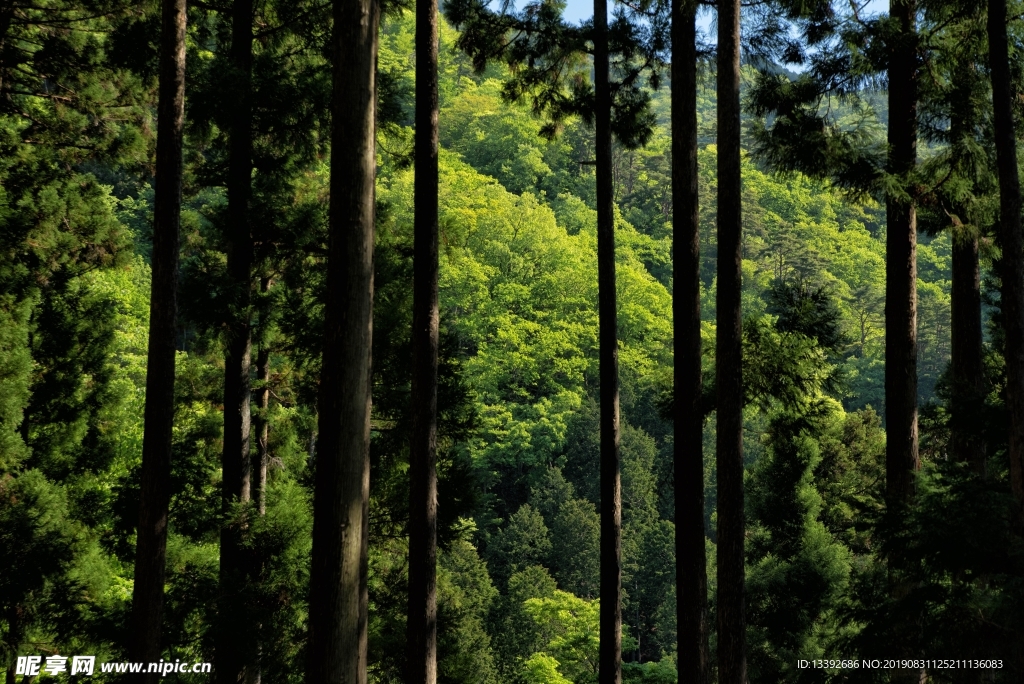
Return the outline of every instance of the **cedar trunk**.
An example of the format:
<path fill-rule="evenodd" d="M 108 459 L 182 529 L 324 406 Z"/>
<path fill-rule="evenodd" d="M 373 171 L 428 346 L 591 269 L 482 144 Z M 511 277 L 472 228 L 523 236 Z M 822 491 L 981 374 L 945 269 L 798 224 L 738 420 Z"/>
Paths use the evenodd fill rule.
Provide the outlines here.
<path fill-rule="evenodd" d="M 704 494 L 703 429 L 701 360 L 702 356 L 701 331 L 698 178 L 697 101 L 696 4 L 689 0 L 676 0 L 672 20 L 672 141 L 674 260 L 673 292 L 675 401 L 674 406 L 674 447 L 678 651 L 678 680 L 698 684 L 709 684 L 706 557 L 704 523 Z"/>
<path fill-rule="evenodd" d="M 742 332 L 741 287 L 741 224 L 740 23 L 740 0 L 720 0 L 718 19 L 718 64 L 717 81 L 718 103 L 718 266 L 716 376 L 717 388 L 717 434 L 716 447 L 718 490 L 718 605 L 717 610 L 719 683 L 724 684 L 746 684 L 744 582 L 744 538 Z"/>
<path fill-rule="evenodd" d="M 599 684 L 621 684 L 621 491 L 620 468 L 620 424 L 614 224 L 614 200 L 612 152 L 610 72 L 607 15 L 607 0 L 594 0 L 595 133 L 599 306 L 600 457 L 601 461 L 600 487 L 601 523 L 600 562 L 600 625 Z"/>
<path fill-rule="evenodd" d="M 310 584 L 308 684 L 365 684 L 367 680 L 367 551 L 368 527 L 374 219 L 376 62 L 380 5 L 374 0 L 334 0 L 332 42 L 333 74 L 329 257 L 327 271 L 325 337 L 318 403 L 319 431 L 315 464 L 313 541 Z"/>
<path fill-rule="evenodd" d="M 1011 486 L 1018 508 L 1018 525 L 1022 524 L 1024 500 L 1024 240 L 1022 236 L 1020 186 L 1016 152 L 1016 139 L 1013 116 L 1013 93 L 1008 52 L 1006 0 L 990 0 L 988 24 L 994 115 L 995 142 L 1000 191 L 1000 221 L 997 234 L 1002 253 L 1000 263 L 1002 319 L 1005 333 L 1006 399 L 1009 410 L 1009 457 Z"/>
<path fill-rule="evenodd" d="M 229 91 L 229 162 L 227 182 L 227 267 L 230 294 L 226 338 L 224 388 L 224 434 L 222 458 L 222 508 L 226 521 L 221 530 L 218 628 L 216 650 L 217 679 L 222 684 L 233 684 L 251 678 L 255 667 L 251 622 L 244 616 L 251 607 L 246 605 L 244 588 L 249 569 L 241 543 L 243 521 L 230 514 L 233 507 L 250 500 L 251 466 L 250 441 L 251 419 L 251 328 L 250 319 L 253 248 L 249 217 L 252 159 L 252 32 L 253 0 L 235 0 L 232 7 L 232 42 L 230 52 L 232 87 Z"/>
<path fill-rule="evenodd" d="M 905 506 L 913 496 L 915 473 L 919 466 L 917 417 L 916 210 L 912 199 L 913 187 L 903 187 L 903 193 L 890 192 L 886 198 L 886 227 L 885 388 L 887 501 L 891 511 Z M 900 28 L 890 49 L 889 81 L 888 172 L 906 182 L 916 165 L 917 151 L 917 89 L 916 0 L 891 0 L 890 14 Z"/>
<path fill-rule="evenodd" d="M 418 0 L 416 7 L 416 102 L 413 318 L 412 342 L 413 362 L 412 385 L 412 441 L 410 451 L 409 589 L 407 626 L 408 684 L 434 684 L 437 679 L 436 647 L 437 627 L 436 582 L 437 532 L 437 480 L 436 465 L 439 308 L 438 299 L 438 29 L 437 0 Z"/>
<path fill-rule="evenodd" d="M 974 226 L 953 226 L 951 324 L 952 419 L 951 444 L 954 457 L 970 464 L 979 475 L 985 472 L 985 444 L 978 420 L 978 410 L 984 403 L 985 396 L 978 236 Z"/>
<path fill-rule="evenodd" d="M 159 65 L 159 94 L 150 318 L 141 478 L 141 490 L 132 609 L 132 639 L 129 652 L 131 660 L 138 662 L 157 662 L 160 657 L 168 511 L 170 493 L 171 447 L 174 404 L 175 349 L 177 306 L 176 300 L 182 182 L 182 153 L 184 110 L 186 0 L 163 0 L 161 8 L 161 35 Z M 156 684 L 159 676 L 147 673 L 139 675 L 136 681 Z"/>
<path fill-rule="evenodd" d="M 251 489 L 259 514 L 264 515 L 266 511 L 266 492 L 269 462 L 269 423 L 270 377 L 270 349 L 267 341 L 268 331 L 264 329 L 260 332 L 263 339 L 257 358 L 257 379 L 259 386 L 256 392 L 258 410 L 253 422 L 257 436 L 257 448 L 253 458 L 252 466 L 254 477 Z M 270 277 L 262 277 L 261 282 L 261 292 L 267 293 L 274 283 Z"/>

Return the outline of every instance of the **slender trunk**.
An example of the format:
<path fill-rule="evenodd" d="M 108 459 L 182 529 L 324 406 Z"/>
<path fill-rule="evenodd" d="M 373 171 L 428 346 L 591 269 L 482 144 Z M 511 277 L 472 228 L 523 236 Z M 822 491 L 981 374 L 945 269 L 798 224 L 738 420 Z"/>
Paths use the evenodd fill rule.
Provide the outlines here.
<path fill-rule="evenodd" d="M 161 8 L 161 36 L 159 66 L 159 95 L 150 318 L 141 478 L 141 490 L 132 609 L 132 639 L 129 650 L 131 661 L 154 662 L 160 658 L 168 510 L 170 495 L 171 448 L 174 405 L 175 348 L 177 307 L 176 299 L 182 182 L 182 154 L 184 107 L 186 0 L 163 0 Z M 155 684 L 159 676 L 147 673 L 139 676 L 136 681 Z"/>
<path fill-rule="evenodd" d="M 228 92 L 230 109 L 227 227 L 227 267 L 231 291 L 226 343 L 224 387 L 224 433 L 222 463 L 222 507 L 227 521 L 221 529 L 219 623 L 216 655 L 217 679 L 222 684 L 232 684 L 252 678 L 245 671 L 254 666 L 253 634 L 250 621 L 243 616 L 252 608 L 245 601 L 249 562 L 241 545 L 243 522 L 230 514 L 232 507 L 249 501 L 251 492 L 250 415 L 251 389 L 251 328 L 250 319 L 253 248 L 249 222 L 252 158 L 252 34 L 253 0 L 235 0 L 232 9 L 232 41 L 230 55 L 233 88 Z"/>
<path fill-rule="evenodd" d="M 614 198 L 611 119 L 610 69 L 607 16 L 607 0 L 594 0 L 595 138 L 599 301 L 600 454 L 601 460 L 600 486 L 601 524 L 600 559 L 600 625 L 599 684 L 618 684 L 622 681 L 621 664 L 621 521 L 620 428 L 614 218 Z"/>
<path fill-rule="evenodd" d="M 252 496 L 256 503 L 258 513 L 261 517 L 266 514 L 266 494 L 269 459 L 269 440 L 270 358 L 270 348 L 266 341 L 267 331 L 261 330 L 262 341 L 257 358 L 257 377 L 259 388 L 256 393 L 258 411 L 254 418 L 257 447 L 251 466 L 254 476 L 251 487 Z M 255 635 L 255 650 L 252 656 L 252 660 L 245 673 L 247 684 L 260 684 L 263 635 L 263 622 L 258 622 L 254 625 Z M 247 567 L 249 582 L 259 582 L 265 568 L 265 558 L 260 555 L 254 555 Z M 272 278 L 264 277 L 261 280 L 261 292 L 266 293 L 273 284 Z"/>
<path fill-rule="evenodd" d="M 988 30 L 994 113 L 995 142 L 1000 190 L 1000 221 L 997 235 L 1002 252 L 1000 263 L 1002 319 L 1005 333 L 1006 397 L 1010 417 L 1008 455 L 1010 466 L 1011 489 L 1018 505 L 1018 524 L 1022 523 L 1024 500 L 1024 240 L 1022 236 L 1020 186 L 1016 152 L 1017 148 L 1013 115 L 1013 92 L 1008 51 L 1006 0 L 989 0 Z"/>
<path fill-rule="evenodd" d="M 437 518 L 437 476 L 436 471 L 438 348 L 439 320 L 438 287 L 438 29 L 437 0 L 418 0 L 416 8 L 416 104 L 413 318 L 412 340 L 413 360 L 412 389 L 412 441 L 410 451 L 409 587 L 407 628 L 409 684 L 434 684 L 437 679 L 437 617 L 436 594 Z"/>
<path fill-rule="evenodd" d="M 258 412 L 254 420 L 257 437 L 257 449 L 252 466 L 255 477 L 252 483 L 252 494 L 256 502 L 259 515 L 266 515 L 266 492 L 269 461 L 269 436 L 270 364 L 270 346 L 264 341 L 261 345 L 257 358 L 257 378 L 260 388 L 256 391 Z M 272 278 L 264 277 L 261 281 L 261 292 L 267 293 L 273 284 Z M 265 341 L 267 330 L 263 330 L 261 334 Z"/>
<path fill-rule="evenodd" d="M 953 231 L 951 314 L 952 425 L 951 444 L 954 457 L 970 464 L 979 475 L 985 472 L 985 442 L 978 425 L 978 410 L 985 398 L 978 234 L 973 226 L 954 226 Z"/>
<path fill-rule="evenodd" d="M 367 564 L 374 219 L 376 64 L 380 5 L 374 0 L 335 0 L 333 4 L 333 75 L 330 224 L 324 349 L 318 402 L 319 432 L 315 463 L 314 518 L 310 594 L 308 684 L 365 684 L 367 680 L 367 625 L 368 621 Z"/>
<path fill-rule="evenodd" d="M 980 429 L 978 409 L 984 404 L 985 388 L 984 378 L 978 229 L 969 219 L 966 206 L 955 205 L 951 229 L 952 242 L 951 343 L 951 451 L 955 459 L 970 464 L 978 474 L 985 475 L 985 442 Z M 976 125 L 970 105 L 973 85 L 978 78 L 977 67 L 972 58 L 954 73 L 955 102 L 950 108 L 951 166 L 962 177 L 972 177 L 975 163 L 968 148 L 974 142 Z"/>
<path fill-rule="evenodd" d="M 674 259 L 673 295 L 675 404 L 674 409 L 674 444 L 678 649 L 678 673 L 680 681 L 704 684 L 709 682 L 706 557 L 704 523 L 704 488 L 702 387 L 701 366 L 700 249 L 698 188 L 696 3 L 689 0 L 676 0 L 672 20 L 672 139 Z"/>
<path fill-rule="evenodd" d="M 740 28 L 740 0 L 720 0 L 718 14 L 718 64 L 717 81 L 718 103 L 718 261 L 716 378 L 717 386 L 717 434 L 716 449 L 718 489 L 718 597 L 717 610 L 719 683 L 724 684 L 746 684 L 744 582 L 744 534 L 742 336 L 741 283 L 741 223 Z"/>
<path fill-rule="evenodd" d="M 886 347 L 885 386 L 887 502 L 891 510 L 905 506 L 914 494 L 915 471 L 919 468 L 917 414 L 916 212 L 913 201 L 905 195 L 890 193 L 886 199 L 886 294 L 885 341 Z M 900 30 L 891 49 L 889 71 L 889 86 L 888 172 L 907 181 L 916 164 L 917 150 L 917 93 L 916 0 L 891 0 L 890 14 L 899 24 Z M 904 191 L 909 194 L 914 190 L 907 186 Z"/>

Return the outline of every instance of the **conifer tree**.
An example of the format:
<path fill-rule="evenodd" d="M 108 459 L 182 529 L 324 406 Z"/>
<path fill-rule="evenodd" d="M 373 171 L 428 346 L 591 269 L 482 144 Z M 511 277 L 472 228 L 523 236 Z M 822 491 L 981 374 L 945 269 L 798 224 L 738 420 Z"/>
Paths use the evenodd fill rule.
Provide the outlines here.
<path fill-rule="evenodd" d="M 594 108 L 595 130 L 599 305 L 601 501 L 600 594 L 601 598 L 599 676 L 600 684 L 618 684 L 622 678 L 622 589 L 620 439 L 620 426 L 614 220 L 614 190 L 613 186 L 610 76 L 607 0 L 594 0 L 594 47 L 595 101 Z"/>
<path fill-rule="evenodd" d="M 160 40 L 156 186 L 153 238 L 149 341 L 146 382 L 145 430 L 143 442 L 141 489 L 132 608 L 132 642 L 129 655 L 135 662 L 156 662 L 160 658 L 168 513 L 170 494 L 172 427 L 174 412 L 175 344 L 177 332 L 177 282 L 182 183 L 182 150 L 184 113 L 186 2 L 182 0 L 164 0 L 161 4 L 161 36 Z M 146 673 L 139 677 L 140 681 L 157 682 L 158 674 Z"/>
<path fill-rule="evenodd" d="M 367 680 L 369 448 L 374 225 L 376 62 L 380 6 L 375 0 L 334 0 L 331 48 L 333 71 L 330 201 L 330 227 L 323 357 L 318 401 L 319 431 L 315 469 L 313 548 L 310 582 L 309 655 L 306 677 L 308 684 L 364 684 Z"/>
<path fill-rule="evenodd" d="M 918 55 L 917 0 L 891 0 L 890 15 L 896 25 L 888 45 L 889 150 L 886 171 L 897 179 L 901 186 L 886 193 L 886 413 L 887 443 L 886 476 L 888 503 L 895 508 L 906 506 L 914 493 L 914 475 L 919 467 L 917 413 L 917 272 L 916 259 L 917 223 L 914 192 L 909 179 L 917 164 Z"/>
<path fill-rule="evenodd" d="M 708 684 L 710 673 L 708 647 L 706 558 L 704 523 L 704 489 L 702 380 L 701 367 L 700 247 L 698 185 L 696 1 L 675 0 L 672 7 L 672 169 L 674 247 L 673 310 L 674 332 L 674 448 L 678 650 L 677 665 L 680 681 Z"/>
<path fill-rule="evenodd" d="M 228 59 L 232 74 L 226 107 L 229 111 L 229 152 L 227 180 L 227 217 L 226 240 L 228 288 L 224 389 L 224 434 L 222 460 L 222 511 L 226 521 L 221 530 L 219 620 L 217 647 L 217 679 L 224 684 L 245 681 L 246 669 L 255 667 L 243 653 L 252 650 L 248 621 L 239 621 L 238 616 L 244 613 L 244 593 L 238 589 L 244 585 L 247 572 L 245 554 L 241 547 L 241 520 L 233 519 L 232 508 L 249 501 L 251 493 L 251 324 L 250 320 L 253 244 L 249 218 L 252 166 L 252 82 L 253 0 L 235 0 L 231 10 L 231 41 Z"/>
<path fill-rule="evenodd" d="M 718 248 L 716 376 L 717 408 L 718 544 L 717 548 L 718 586 L 717 612 L 719 681 L 725 684 L 746 684 L 744 596 L 743 412 L 741 278 L 742 242 L 740 144 L 740 0 L 721 0 L 718 9 L 718 60 L 717 75 L 718 119 Z"/>
<path fill-rule="evenodd" d="M 1000 193 L 1000 217 L 997 235 L 1002 252 L 999 264 L 1002 316 L 1005 334 L 1006 396 L 1010 423 L 1008 453 L 1011 486 L 1018 508 L 1016 525 L 1022 526 L 1024 503 L 1024 239 L 1022 235 L 1020 187 L 1013 105 L 1014 90 L 1011 75 L 1007 31 L 1007 0 L 990 0 L 988 19 L 989 53 L 992 87 L 996 157 Z"/>
<path fill-rule="evenodd" d="M 436 468 L 437 432 L 439 325 L 438 279 L 438 10 L 437 0 L 418 0 L 416 7 L 416 94 L 413 313 L 412 443 L 410 447 L 409 594 L 407 619 L 408 667 L 407 682 L 419 684 L 434 684 L 437 679 L 437 472 Z"/>

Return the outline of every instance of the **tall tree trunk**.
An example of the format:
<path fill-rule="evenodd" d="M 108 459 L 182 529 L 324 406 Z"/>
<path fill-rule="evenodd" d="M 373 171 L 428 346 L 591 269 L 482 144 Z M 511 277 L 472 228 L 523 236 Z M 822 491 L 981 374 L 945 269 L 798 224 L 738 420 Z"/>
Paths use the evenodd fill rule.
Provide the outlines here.
<path fill-rule="evenodd" d="M 977 421 L 977 409 L 984 403 L 985 389 L 984 382 L 978 235 L 975 226 L 953 226 L 951 315 L 952 425 L 951 444 L 954 457 L 970 464 L 978 474 L 985 474 L 985 443 Z"/>
<path fill-rule="evenodd" d="M 978 418 L 978 408 L 984 405 L 985 387 L 984 377 L 978 230 L 969 217 L 966 205 L 954 205 L 950 229 L 952 241 L 951 344 L 951 450 L 955 459 L 971 464 L 976 473 L 983 475 L 985 470 L 985 444 Z M 954 100 L 950 108 L 951 166 L 962 177 L 971 177 L 974 173 L 975 162 L 968 148 L 974 142 L 976 122 L 971 103 L 974 85 L 978 78 L 977 66 L 971 56 L 953 75 Z"/>
<path fill-rule="evenodd" d="M 898 193 L 890 193 L 886 199 L 886 255 L 885 386 L 887 503 L 891 509 L 905 506 L 913 496 L 915 473 L 919 466 L 917 417 L 916 210 L 912 199 Z M 898 22 L 900 29 L 890 49 L 889 81 L 888 172 L 906 181 L 916 165 L 917 149 L 917 89 L 916 0 L 891 0 L 890 16 Z M 904 193 L 912 193 L 913 189 L 906 186 Z"/>
<path fill-rule="evenodd" d="M 376 61 L 378 40 L 379 6 L 376 0 L 333 0 L 333 66 L 330 234 L 326 296 L 325 340 L 318 402 L 319 430 L 315 466 L 314 517 L 311 574 L 309 655 L 307 677 L 308 684 L 365 684 L 367 680 L 367 564 L 374 217 Z"/>
<path fill-rule="evenodd" d="M 678 673 L 680 681 L 704 684 L 709 682 L 706 561 L 704 519 L 703 425 L 701 361 L 700 252 L 698 183 L 696 3 L 691 0 L 675 0 L 672 21 L 672 140 L 674 255 L 673 259 L 674 375 L 674 452 L 677 592 Z"/>
<path fill-rule="evenodd" d="M 994 113 L 995 142 L 1000 190 L 1000 221 L 997 233 L 1002 253 L 1000 263 L 1002 319 L 1005 333 L 1006 398 L 1009 409 L 1009 458 L 1011 487 L 1018 506 L 1018 527 L 1024 522 L 1024 433 L 1024 239 L 1022 235 L 1020 185 L 1016 153 L 1017 149 L 1013 111 L 1013 94 L 1008 51 L 1006 0 L 989 0 L 988 28 Z"/>
<path fill-rule="evenodd" d="M 243 522 L 230 514 L 232 507 L 249 501 L 251 492 L 250 415 L 251 389 L 251 291 L 253 248 L 249 219 L 252 161 L 252 44 L 253 0 L 235 0 L 232 7 L 232 42 L 230 52 L 232 84 L 227 105 L 230 111 L 227 225 L 227 269 L 230 282 L 230 291 L 225 360 L 224 393 L 224 434 L 222 460 L 222 508 L 227 521 L 221 529 L 219 619 L 216 648 L 217 680 L 223 684 L 233 684 L 247 680 L 246 669 L 254 666 L 253 634 L 250 621 L 243 616 L 252 608 L 245 602 L 247 578 L 251 573 L 241 543 Z"/>
<path fill-rule="evenodd" d="M 266 492 L 269 462 L 269 433 L 270 367 L 270 347 L 266 340 L 268 331 L 262 329 L 261 334 L 263 339 L 257 357 L 257 378 L 259 387 L 256 393 L 258 412 L 254 421 L 257 438 L 257 450 L 253 461 L 252 468 L 255 478 L 252 483 L 252 494 L 256 502 L 259 515 L 266 515 Z M 261 291 L 266 294 L 274 283 L 270 277 L 262 277 L 261 282 Z"/>
<path fill-rule="evenodd" d="M 594 0 L 595 141 L 599 302 L 600 453 L 601 461 L 600 485 L 601 525 L 600 554 L 600 625 L 599 684 L 619 684 L 621 680 L 621 574 L 621 491 L 620 468 L 620 424 L 614 219 L 614 198 L 611 118 L 610 67 L 607 16 L 607 0 Z"/>
<path fill-rule="evenodd" d="M 132 610 L 132 640 L 129 651 L 131 660 L 138 662 L 156 662 L 160 659 L 168 511 L 170 492 L 171 448 L 174 405 L 175 348 L 177 307 L 176 300 L 182 182 L 182 154 L 184 110 L 186 0 L 163 0 L 161 8 L 161 37 L 159 63 L 159 94 L 150 318 L 141 478 L 141 489 Z M 137 682 L 155 683 L 159 677 L 149 673 L 138 676 Z"/>
<path fill-rule="evenodd" d="M 745 581 L 744 558 L 743 418 L 741 272 L 741 223 L 740 0 L 720 0 L 718 7 L 718 61 L 717 82 L 718 104 L 718 267 L 716 372 L 717 394 L 717 434 L 716 447 L 718 490 L 718 600 L 717 609 L 719 681 L 723 684 L 746 684 L 744 585 Z"/>
<path fill-rule="evenodd" d="M 267 341 L 268 333 L 263 322 L 260 332 L 262 339 L 257 357 L 256 370 L 259 386 L 256 392 L 258 410 L 253 420 L 254 432 L 257 436 L 257 448 L 252 457 L 251 467 L 253 475 L 251 486 L 251 492 L 259 516 L 266 515 L 266 495 L 269 460 L 269 439 L 270 361 L 270 347 Z M 258 621 L 253 627 L 255 648 L 245 672 L 247 684 L 260 684 L 262 672 L 261 664 L 262 656 L 262 645 L 264 637 L 262 622 Z M 248 578 L 251 583 L 260 582 L 265 568 L 265 559 L 262 555 L 253 554 L 246 568 Z M 274 283 L 270 277 L 262 277 L 260 287 L 263 294 L 267 293 Z"/>
<path fill-rule="evenodd" d="M 436 647 L 437 627 L 436 587 L 437 523 L 437 480 L 436 465 L 439 308 L 438 299 L 438 29 L 437 0 L 418 0 L 416 7 L 416 101 L 413 318 L 412 437 L 410 456 L 409 590 L 407 619 L 408 673 L 406 681 L 410 684 L 434 684 L 437 679 Z"/>

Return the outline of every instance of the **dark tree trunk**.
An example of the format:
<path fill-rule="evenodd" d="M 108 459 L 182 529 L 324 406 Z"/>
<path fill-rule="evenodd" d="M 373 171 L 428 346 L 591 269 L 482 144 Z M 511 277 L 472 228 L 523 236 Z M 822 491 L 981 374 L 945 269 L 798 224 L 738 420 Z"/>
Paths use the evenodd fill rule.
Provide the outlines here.
<path fill-rule="evenodd" d="M 1006 398 L 1009 410 L 1009 454 L 1011 487 L 1018 506 L 1018 526 L 1021 522 L 1021 508 L 1024 504 L 1024 240 L 1022 236 L 1020 186 L 1017 163 L 1015 126 L 1013 118 L 1013 93 L 1008 51 L 1006 0 L 990 0 L 988 23 L 994 114 L 995 142 L 1000 190 L 1000 222 L 997 234 L 1002 253 L 1000 263 L 1002 320 L 1005 332 Z"/>
<path fill-rule="evenodd" d="M 918 468 L 916 282 L 916 211 L 913 201 L 892 192 L 886 199 L 886 245 L 885 386 L 887 502 L 891 510 L 906 505 L 914 494 L 915 474 Z M 906 180 L 916 165 L 917 149 L 917 87 L 916 0 L 891 0 L 890 14 L 901 27 L 890 49 L 889 81 L 888 172 Z M 914 188 L 906 187 L 905 192 L 912 193 Z"/>
<path fill-rule="evenodd" d="M 601 526 L 600 557 L 600 627 L 599 684 L 619 684 L 621 680 L 621 523 L 620 426 L 615 255 L 610 76 L 607 16 L 607 0 L 594 0 L 595 138 L 599 303 L 600 456 L 601 460 L 600 486 Z"/>
<path fill-rule="evenodd" d="M 253 420 L 257 443 L 251 466 L 253 475 L 251 486 L 252 497 L 255 502 L 258 514 L 262 516 L 266 514 L 266 495 L 269 460 L 269 439 L 270 361 L 270 348 L 267 342 L 267 332 L 264 328 L 261 332 L 262 340 L 257 358 L 257 379 L 260 386 L 256 392 L 258 410 Z M 258 621 L 254 624 L 255 636 L 255 650 L 251 652 L 251 661 L 245 672 L 247 684 L 260 684 L 262 671 L 261 664 L 263 636 L 263 623 Z M 265 558 L 257 554 L 250 557 L 246 568 L 250 583 L 260 582 L 265 568 Z M 261 292 L 267 293 L 274 283 L 271 278 L 264 276 L 261 280 Z"/>
<path fill-rule="evenodd" d="M 985 442 L 978 423 L 978 408 L 983 405 L 985 396 L 978 235 L 974 226 L 953 226 L 951 315 L 952 425 L 951 444 L 954 457 L 970 464 L 979 475 L 985 472 Z"/>
<path fill-rule="evenodd" d="M 703 429 L 701 360 L 702 356 L 701 332 L 698 176 L 697 101 L 696 3 L 689 0 L 676 0 L 672 20 L 672 140 L 674 255 L 673 261 L 674 373 L 674 451 L 677 591 L 678 665 L 679 681 L 709 684 L 706 563 L 704 517 Z"/>
<path fill-rule="evenodd" d="M 131 660 L 138 662 L 155 662 L 160 659 L 168 511 L 170 492 L 171 450 L 174 402 L 175 349 L 177 304 L 176 299 L 182 182 L 182 153 L 184 110 L 186 0 L 164 0 L 162 4 L 156 170 L 150 318 L 141 480 L 141 490 L 132 609 L 132 640 L 129 651 Z M 141 674 L 136 681 L 154 683 L 160 678 L 154 674 Z"/>
<path fill-rule="evenodd" d="M 410 453 L 409 593 L 407 618 L 408 670 L 407 683 L 412 684 L 434 684 L 437 679 L 436 647 L 437 627 L 436 585 L 437 523 L 437 481 L 436 466 L 439 309 L 438 300 L 438 29 L 437 0 L 418 0 L 416 7 L 416 102 L 413 317 L 412 438 Z"/>
<path fill-rule="evenodd" d="M 266 492 L 269 461 L 269 432 L 270 368 L 270 349 L 266 339 L 267 333 L 265 329 L 262 333 L 263 338 L 257 358 L 257 378 L 259 387 L 256 393 L 258 412 L 254 421 L 257 438 L 257 447 L 252 466 L 254 477 L 252 484 L 252 494 L 256 502 L 259 515 L 266 515 Z M 271 278 L 265 276 L 261 281 L 261 292 L 268 292 L 273 283 Z"/>
<path fill-rule="evenodd" d="M 373 283 L 376 63 L 380 5 L 374 0 L 335 0 L 332 37 L 333 73 L 330 234 L 326 296 L 325 338 L 318 404 L 319 430 L 315 463 L 314 520 L 311 570 L 309 655 L 307 677 L 308 684 L 365 684 L 367 680 L 367 566 L 372 310 Z"/>
<path fill-rule="evenodd" d="M 235 0 L 232 7 L 232 41 L 230 53 L 233 87 L 227 92 L 230 117 L 227 192 L 227 267 L 230 291 L 225 354 L 224 397 L 224 434 L 222 460 L 222 507 L 227 523 L 221 528 L 219 622 L 216 656 L 217 678 L 221 684 L 234 684 L 252 677 L 245 670 L 254 667 L 253 634 L 245 614 L 251 607 L 246 605 L 244 588 L 250 571 L 241 543 L 243 522 L 230 514 L 232 507 L 249 501 L 251 492 L 250 415 L 251 326 L 250 319 L 253 249 L 249 217 L 252 161 L 252 39 L 253 0 Z"/>
<path fill-rule="evenodd" d="M 971 464 L 976 473 L 985 475 L 986 447 L 979 419 L 985 397 L 978 230 L 968 216 L 967 207 L 954 205 L 951 233 L 952 242 L 951 343 L 951 451 L 955 459 Z M 955 99 L 950 109 L 952 167 L 963 177 L 974 173 L 974 163 L 966 145 L 974 142 L 976 122 L 971 103 L 973 85 L 979 77 L 973 59 L 960 67 L 954 75 Z"/>
<path fill-rule="evenodd" d="M 716 447 L 718 490 L 718 597 L 717 610 L 719 683 L 724 684 L 746 684 L 744 582 L 744 537 L 742 335 L 741 286 L 741 224 L 740 20 L 740 0 L 720 0 L 718 7 L 718 61 L 717 82 L 718 104 L 718 267 L 716 372 L 717 394 L 717 434 Z"/>

